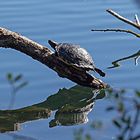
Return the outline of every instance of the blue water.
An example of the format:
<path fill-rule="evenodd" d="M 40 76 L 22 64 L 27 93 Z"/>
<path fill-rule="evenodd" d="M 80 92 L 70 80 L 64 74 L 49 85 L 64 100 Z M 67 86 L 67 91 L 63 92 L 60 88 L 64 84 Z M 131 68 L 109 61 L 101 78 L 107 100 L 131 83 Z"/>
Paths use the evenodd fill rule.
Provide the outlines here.
<path fill-rule="evenodd" d="M 90 52 L 94 59 L 96 65 L 106 72 L 106 77 L 101 79 L 115 88 L 124 88 L 130 90 L 140 90 L 139 82 L 140 84 L 140 69 L 139 65 L 135 66 L 133 59 L 121 62 L 121 66 L 114 69 L 107 69 L 107 67 L 111 66 L 112 61 L 134 54 L 139 50 L 139 39 L 132 35 L 124 33 L 115 33 L 91 32 L 91 29 L 118 28 L 133 29 L 131 30 L 137 31 L 136 29 L 116 19 L 112 16 L 108 14 L 105 10 L 109 8 L 113 9 L 122 15 L 133 20 L 135 12 L 140 16 L 140 10 L 139 8 L 140 4 L 138 0 L 124 0 L 126 1 L 119 0 L 115 1 L 111 0 L 106 1 L 104 0 L 73 0 L 69 1 L 63 0 L 39 0 L 41 1 L 27 0 L 22 1 L 14 0 L 10 1 L 6 0 L 0 2 L 0 26 L 19 33 L 35 41 L 50 48 L 47 42 L 48 39 L 52 39 L 58 42 L 66 42 L 79 44 Z M 15 109 L 24 107 L 44 101 L 49 96 L 55 93 L 57 93 L 60 88 L 70 88 L 76 84 L 66 79 L 61 78 L 53 71 L 44 65 L 21 53 L 10 49 L 0 49 L 0 70 L 1 74 L 0 79 L 0 109 L 2 110 L 7 109 L 11 98 L 9 85 L 6 79 L 6 74 L 11 71 L 14 75 L 22 73 L 29 84 L 16 95 L 16 100 L 13 108 Z M 21 130 L 10 134 L 0 134 L 0 139 L 10 140 L 13 139 L 23 139 L 27 138 L 28 140 L 33 139 L 42 140 L 46 139 L 53 140 L 58 140 L 58 138 L 62 140 L 68 139 L 69 140 L 73 139 L 73 130 L 76 128 L 87 127 L 87 125 L 83 124 L 79 126 L 48 128 L 49 119 L 38 120 L 21 124 Z M 107 101 L 97 102 L 95 109 L 88 115 L 91 121 L 93 117 L 97 118 L 101 118 L 104 113 L 102 109 L 105 105 Z M 97 134 L 97 139 L 109 139 L 107 136 L 108 134 L 104 132 L 103 138 Z M 98 77 L 100 76 L 94 74 Z"/>

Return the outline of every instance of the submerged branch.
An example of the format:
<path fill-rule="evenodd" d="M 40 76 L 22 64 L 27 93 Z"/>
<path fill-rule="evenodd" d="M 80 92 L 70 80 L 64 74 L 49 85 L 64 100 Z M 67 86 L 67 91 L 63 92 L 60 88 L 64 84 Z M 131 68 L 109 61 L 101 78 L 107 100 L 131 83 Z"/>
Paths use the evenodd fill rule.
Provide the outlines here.
<path fill-rule="evenodd" d="M 129 56 L 121 58 L 112 62 L 112 64 L 113 66 L 107 68 L 109 69 L 113 68 L 118 67 L 120 66 L 119 62 L 131 59 L 134 59 L 135 63 L 136 66 L 138 63 L 139 62 L 137 62 L 140 57 L 140 49 L 139 51 Z"/>
<path fill-rule="evenodd" d="M 0 47 L 5 48 L 11 48 L 19 51 L 23 53 L 44 64 L 58 73 L 59 76 L 66 78 L 72 81 L 77 83 L 77 84 L 94 88 L 105 88 L 107 85 L 100 80 L 89 74 L 85 72 L 79 70 L 73 67 L 71 67 L 67 64 L 65 63 L 56 56 L 53 51 L 52 51 L 48 48 L 37 43 L 19 34 L 0 27 Z"/>

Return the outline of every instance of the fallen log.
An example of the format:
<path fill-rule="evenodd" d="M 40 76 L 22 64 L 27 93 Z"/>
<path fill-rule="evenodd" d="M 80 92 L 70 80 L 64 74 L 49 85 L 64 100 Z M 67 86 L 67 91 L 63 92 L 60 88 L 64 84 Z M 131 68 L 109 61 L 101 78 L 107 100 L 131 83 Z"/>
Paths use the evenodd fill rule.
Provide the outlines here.
<path fill-rule="evenodd" d="M 80 85 L 81 85 L 98 89 L 107 87 L 107 84 L 106 84 L 99 79 L 98 79 L 86 72 L 81 71 L 73 67 L 72 67 L 65 63 L 56 56 L 55 56 L 54 52 L 45 46 L 43 46 L 15 32 L 13 32 L 7 29 L 3 28 L 0 27 L 0 47 L 5 48 L 9 48 L 14 49 L 23 53 L 44 64 L 53 70 L 57 72 L 60 77 L 66 78 Z"/>

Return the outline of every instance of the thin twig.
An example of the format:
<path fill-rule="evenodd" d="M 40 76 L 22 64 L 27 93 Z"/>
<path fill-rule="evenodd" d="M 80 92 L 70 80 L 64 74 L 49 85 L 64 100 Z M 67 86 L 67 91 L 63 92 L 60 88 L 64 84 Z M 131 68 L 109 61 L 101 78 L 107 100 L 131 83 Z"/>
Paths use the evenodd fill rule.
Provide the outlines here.
<path fill-rule="evenodd" d="M 97 31 L 110 32 L 123 32 L 131 34 L 139 38 L 140 38 L 140 34 L 134 32 L 130 30 L 120 29 L 93 29 L 90 31 Z"/>
<path fill-rule="evenodd" d="M 109 69 L 113 68 L 118 67 L 120 66 L 119 62 L 126 60 L 133 59 L 133 57 L 135 61 L 135 65 L 137 65 L 139 63 L 137 62 L 140 57 L 140 49 L 139 51 L 129 56 L 118 59 L 112 62 L 113 66 L 107 68 Z"/>
<path fill-rule="evenodd" d="M 136 24 L 140 26 L 140 22 L 138 17 L 136 13 L 135 16 L 135 20 Z"/>
<path fill-rule="evenodd" d="M 126 23 L 131 25 L 140 30 L 140 25 L 124 17 L 120 15 L 114 11 L 110 9 L 107 9 L 106 11 L 117 18 Z"/>

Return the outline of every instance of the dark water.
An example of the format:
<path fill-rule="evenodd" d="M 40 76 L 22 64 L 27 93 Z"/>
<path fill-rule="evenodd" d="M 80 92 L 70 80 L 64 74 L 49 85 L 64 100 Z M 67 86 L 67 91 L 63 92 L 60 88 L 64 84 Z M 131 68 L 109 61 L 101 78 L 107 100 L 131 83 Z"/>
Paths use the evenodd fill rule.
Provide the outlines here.
<path fill-rule="evenodd" d="M 130 19 L 133 19 L 136 12 L 140 16 L 140 10 L 139 8 L 140 4 L 138 0 L 128 0 L 124 1 L 120 0 L 115 1 L 111 0 L 79 0 L 75 1 L 53 0 L 28 1 L 26 0 L 22 1 L 14 0 L 10 1 L 6 0 L 0 2 L 0 26 L 20 33 L 41 44 L 49 46 L 47 43 L 48 38 L 61 42 L 67 42 L 79 44 L 88 50 L 94 58 L 96 65 L 106 72 L 106 77 L 101 79 L 116 89 L 126 88 L 130 93 L 134 90 L 140 90 L 139 82 L 140 84 L 140 69 L 139 65 L 136 66 L 133 58 L 125 61 L 120 62 L 121 66 L 113 69 L 106 69 L 112 65 L 112 62 L 118 59 L 129 56 L 139 51 L 139 39 L 131 35 L 123 33 L 103 33 L 91 32 L 91 29 L 106 28 L 122 28 L 138 31 L 133 28 L 109 15 L 105 10 L 111 8 L 115 10 L 124 16 Z M 17 93 L 13 109 L 18 109 L 41 103 L 47 99 L 51 95 L 56 93 L 63 88 L 72 88 L 76 84 L 68 80 L 60 78 L 57 74 L 45 66 L 25 55 L 13 50 L 0 49 L 0 70 L 1 74 L 0 79 L 0 109 L 4 110 L 8 109 L 11 97 L 9 84 L 6 79 L 6 74 L 11 71 L 14 75 L 22 73 L 29 84 Z M 109 134 L 106 129 L 110 129 L 111 125 L 109 121 L 112 117 L 104 113 L 104 108 L 108 103 L 104 100 L 99 100 L 93 110 L 88 116 L 89 121 L 88 123 L 69 127 L 64 126 L 49 128 L 49 123 L 54 117 L 54 112 L 49 118 L 43 119 L 33 119 L 31 118 L 20 121 L 26 123 L 21 123 L 21 130 L 10 133 L 6 133 L 0 134 L 0 139 L 10 140 L 15 139 L 39 140 L 50 139 L 50 140 L 65 139 L 72 140 L 74 130 L 82 127 L 87 128 L 90 121 L 100 118 L 106 122 L 107 126 L 103 131 L 101 136 L 99 132 L 94 132 L 97 139 L 112 139 L 114 131 L 112 128 Z M 24 116 L 28 116 L 27 112 Z M 55 112 L 56 109 L 52 108 Z"/>

